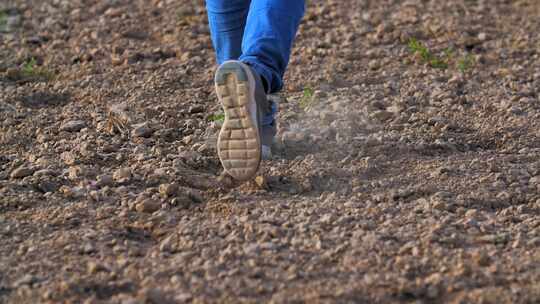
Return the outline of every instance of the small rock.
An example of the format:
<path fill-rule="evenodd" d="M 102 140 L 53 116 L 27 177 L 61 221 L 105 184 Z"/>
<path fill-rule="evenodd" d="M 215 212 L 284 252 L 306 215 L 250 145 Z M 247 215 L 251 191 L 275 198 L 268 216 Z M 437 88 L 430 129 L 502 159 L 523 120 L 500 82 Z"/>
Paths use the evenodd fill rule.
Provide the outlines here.
<path fill-rule="evenodd" d="M 533 247 L 537 248 L 538 247 L 540 246 L 540 237 L 535 237 L 533 238 L 528 241 L 527 240 L 527 245 Z"/>
<path fill-rule="evenodd" d="M 159 204 L 161 203 L 148 199 L 138 203 L 135 207 L 136 211 L 144 213 L 152 213 L 160 209 L 161 205 Z"/>
<path fill-rule="evenodd" d="M 452 199 L 452 194 L 447 192 L 441 191 L 432 195 L 430 199 L 431 203 L 431 207 L 434 209 L 443 211 L 443 210 L 447 211 L 451 211 L 456 208 L 454 208 L 454 203 Z"/>
<path fill-rule="evenodd" d="M 481 41 L 485 41 L 487 38 L 487 34 L 484 32 L 480 32 L 478 35 L 478 39 Z"/>
<path fill-rule="evenodd" d="M 64 163 L 71 166 L 71 165 L 75 165 L 78 161 L 77 157 L 74 152 L 68 151 L 64 151 L 66 152 L 62 152 L 60 156 L 60 159 L 64 161 Z"/>
<path fill-rule="evenodd" d="M 260 175 L 256 177 L 255 180 L 256 185 L 261 189 L 266 190 L 270 189 L 269 188 L 267 181 L 267 180 L 264 176 Z"/>
<path fill-rule="evenodd" d="M 386 121 L 394 117 L 394 113 L 384 110 L 377 110 L 379 111 L 374 111 L 370 116 L 380 121 Z"/>
<path fill-rule="evenodd" d="M 162 241 L 161 242 L 159 247 L 160 251 L 165 252 L 174 253 L 176 249 L 176 243 L 175 236 L 174 234 L 167 237 Z"/>
<path fill-rule="evenodd" d="M 42 169 L 35 172 L 34 171 L 34 176 L 38 177 L 47 176 L 54 176 L 58 174 L 56 171 L 49 169 Z"/>
<path fill-rule="evenodd" d="M 23 178 L 32 175 L 35 171 L 35 169 L 30 167 L 24 167 L 24 166 L 16 169 L 11 173 L 10 177 L 14 179 Z"/>
<path fill-rule="evenodd" d="M 96 262 L 92 261 L 89 261 L 87 265 L 87 272 L 90 274 L 94 274 L 103 271 L 107 271 L 108 269 L 102 265 Z"/>
<path fill-rule="evenodd" d="M 198 190 L 189 188 L 184 188 L 185 191 L 187 196 L 195 203 L 202 203 L 204 200 L 202 193 Z"/>
<path fill-rule="evenodd" d="M 25 275 L 13 283 L 15 288 L 25 285 L 31 285 L 38 281 L 38 279 L 34 276 L 30 274 L 27 274 Z"/>
<path fill-rule="evenodd" d="M 133 131 L 132 129 L 131 135 L 134 137 L 142 137 L 147 138 L 153 135 L 153 131 L 148 125 L 148 123 L 143 123 L 141 124 L 135 125 Z"/>
<path fill-rule="evenodd" d="M 157 304 L 164 304 L 173 303 L 167 296 L 165 293 L 158 289 L 152 288 L 146 288 L 140 291 L 140 296 L 142 296 L 146 301 L 146 303 Z"/>
<path fill-rule="evenodd" d="M 476 263 L 480 266 L 482 267 L 489 266 L 490 262 L 491 264 L 491 259 L 489 255 L 486 252 L 482 251 L 478 251 L 473 254 L 473 258 Z"/>
<path fill-rule="evenodd" d="M 181 209 L 188 209 L 191 205 L 193 202 L 193 201 L 188 195 L 182 194 L 181 194 L 171 200 L 171 205 L 177 207 L 178 207 Z"/>
<path fill-rule="evenodd" d="M 171 183 L 173 184 L 161 184 L 159 187 L 159 193 L 164 197 L 173 197 L 177 195 L 178 193 L 179 188 L 177 184 Z"/>
<path fill-rule="evenodd" d="M 51 180 L 43 179 L 38 182 L 37 186 L 39 190 L 45 193 L 50 192 L 54 192 L 58 190 L 59 189 L 59 185 L 53 181 Z"/>
<path fill-rule="evenodd" d="M 198 113 L 200 113 L 204 111 L 204 107 L 201 105 L 194 105 L 189 108 L 189 113 L 193 114 Z"/>
<path fill-rule="evenodd" d="M 98 176 L 96 185 L 99 187 L 112 186 L 114 183 L 113 177 L 111 175 L 106 174 Z"/>
<path fill-rule="evenodd" d="M 529 183 L 532 185 L 536 185 L 540 184 L 540 176 L 533 176 L 535 177 L 531 177 L 529 180 Z"/>
<path fill-rule="evenodd" d="M 69 121 L 65 123 L 60 126 L 60 131 L 75 132 L 77 132 L 84 128 L 86 125 L 87 124 L 83 121 L 79 120 L 75 120 L 73 121 Z"/>
<path fill-rule="evenodd" d="M 87 243 L 83 246 L 82 251 L 83 253 L 88 254 L 95 252 L 95 248 L 91 243 Z"/>
<path fill-rule="evenodd" d="M 132 178 L 132 174 L 130 168 L 120 168 L 114 172 L 112 178 L 113 176 L 114 181 L 115 181 L 120 184 L 124 184 L 128 183 L 131 179 Z"/>

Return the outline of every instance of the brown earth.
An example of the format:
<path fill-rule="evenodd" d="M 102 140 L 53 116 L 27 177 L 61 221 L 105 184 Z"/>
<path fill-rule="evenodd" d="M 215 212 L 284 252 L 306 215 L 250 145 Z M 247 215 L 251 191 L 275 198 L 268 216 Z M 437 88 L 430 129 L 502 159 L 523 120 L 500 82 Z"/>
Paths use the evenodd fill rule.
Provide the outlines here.
<path fill-rule="evenodd" d="M 219 128 L 219 108 L 211 85 L 215 64 L 202 1 L 172 0 L 3 0 L 0 9 L 0 303 L 296 303 L 540 303 L 540 17 L 540 2 L 533 0 L 407 0 L 311 1 L 297 40 L 282 96 L 275 96 L 280 102 L 280 125 L 274 160 L 264 162 L 257 180 L 230 190 L 219 183 L 220 166 L 215 152 L 215 136 Z"/>

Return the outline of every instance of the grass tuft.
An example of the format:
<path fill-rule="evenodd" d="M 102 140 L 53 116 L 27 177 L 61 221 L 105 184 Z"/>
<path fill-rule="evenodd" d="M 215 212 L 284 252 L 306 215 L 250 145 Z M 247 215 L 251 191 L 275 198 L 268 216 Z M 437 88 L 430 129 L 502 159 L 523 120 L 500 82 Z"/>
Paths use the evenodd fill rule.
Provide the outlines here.
<path fill-rule="evenodd" d="M 410 52 L 414 55 L 419 57 L 422 62 L 428 64 L 430 67 L 438 69 L 448 69 L 451 65 L 462 73 L 466 73 L 468 71 L 475 65 L 475 60 L 473 54 L 468 54 L 457 59 L 452 48 L 447 48 L 442 51 L 443 55 L 436 55 L 422 43 L 415 38 L 411 38 L 407 45 Z"/>
<path fill-rule="evenodd" d="M 475 64 L 475 59 L 471 54 L 467 54 L 467 55 L 463 57 L 458 60 L 457 65 L 458 70 L 462 73 L 465 73 L 472 68 Z"/>
<path fill-rule="evenodd" d="M 411 38 L 408 43 L 408 47 L 410 52 L 414 54 L 418 54 L 423 62 L 434 68 L 441 69 L 448 69 L 448 52 L 445 57 L 438 56 L 433 54 L 427 47 L 415 38 Z M 448 49 L 444 51 L 448 51 L 452 51 Z"/>
<path fill-rule="evenodd" d="M 7 22 L 8 16 L 6 11 L 2 10 L 0 10 L 0 32 L 3 32 L 7 31 Z"/>
<path fill-rule="evenodd" d="M 306 109 L 313 103 L 314 99 L 314 89 L 310 87 L 305 87 L 303 91 L 303 95 L 299 102 L 300 107 L 305 110 Z"/>
<path fill-rule="evenodd" d="M 216 114 L 210 115 L 208 119 L 211 121 L 218 122 L 223 122 L 225 118 L 225 116 L 222 112 L 221 114 Z"/>
<path fill-rule="evenodd" d="M 38 66 L 35 58 L 31 58 L 24 62 L 20 67 L 13 69 L 8 69 L 5 75 L 7 79 L 13 81 L 23 83 L 37 81 L 37 82 L 41 81 L 45 82 L 53 80 L 55 77 L 54 73 L 43 66 Z"/>

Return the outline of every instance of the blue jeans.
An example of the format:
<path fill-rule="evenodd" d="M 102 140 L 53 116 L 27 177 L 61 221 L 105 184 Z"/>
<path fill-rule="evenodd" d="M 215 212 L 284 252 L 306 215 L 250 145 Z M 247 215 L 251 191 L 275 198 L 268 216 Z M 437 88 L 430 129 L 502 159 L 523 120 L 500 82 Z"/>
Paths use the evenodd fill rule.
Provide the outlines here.
<path fill-rule="evenodd" d="M 217 56 L 217 60 L 219 64 L 229 60 L 239 60 L 250 65 L 261 77 L 268 93 L 274 93 L 280 91 L 283 86 L 283 77 L 288 64 L 292 46 L 299 25 L 305 10 L 305 0 L 206 0 L 206 4 L 212 40 Z M 265 117 L 264 122 L 273 122 L 273 117 Z"/>

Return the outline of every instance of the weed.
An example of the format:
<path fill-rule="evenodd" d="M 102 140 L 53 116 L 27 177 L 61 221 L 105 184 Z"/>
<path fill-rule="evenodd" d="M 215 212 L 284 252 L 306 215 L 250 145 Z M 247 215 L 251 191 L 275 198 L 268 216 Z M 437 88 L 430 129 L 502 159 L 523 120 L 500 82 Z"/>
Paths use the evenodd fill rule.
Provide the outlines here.
<path fill-rule="evenodd" d="M 310 87 L 305 87 L 303 91 L 303 95 L 299 102 L 299 104 L 302 109 L 306 109 L 307 108 L 313 103 L 314 97 L 314 89 Z"/>
<path fill-rule="evenodd" d="M 417 52 L 424 61 L 428 61 L 430 59 L 431 55 L 431 54 L 428 48 L 426 47 L 420 42 L 415 38 L 411 38 L 408 43 L 408 45 L 410 52 L 414 53 L 415 55 Z"/>
<path fill-rule="evenodd" d="M 475 62 L 474 57 L 470 54 L 465 55 L 458 59 L 453 59 L 456 57 L 452 48 L 447 48 L 443 50 L 444 56 L 439 56 L 435 55 L 424 45 L 420 42 L 414 38 L 411 38 L 408 43 L 408 47 L 411 53 L 416 54 L 421 58 L 422 62 L 427 63 L 430 67 L 441 69 L 445 69 L 449 68 L 450 64 L 456 68 L 462 73 L 466 72 L 474 66 Z"/>
<path fill-rule="evenodd" d="M 450 49 L 446 49 L 445 52 L 446 56 L 442 57 L 435 55 L 424 45 L 415 38 L 411 38 L 408 43 L 408 47 L 411 53 L 418 54 L 423 62 L 434 68 L 443 69 L 448 68 L 448 62 L 449 60 L 447 51 L 451 51 Z"/>
<path fill-rule="evenodd" d="M 35 81 L 48 81 L 52 80 L 55 76 L 53 72 L 48 70 L 46 67 L 38 66 L 35 58 L 31 58 L 23 63 L 18 69 L 12 69 L 6 72 L 6 78 L 12 81 L 21 82 L 23 83 Z"/>
<path fill-rule="evenodd" d="M 219 122 L 223 122 L 225 118 L 225 116 L 222 112 L 221 114 L 216 114 L 210 115 L 209 119 L 210 121 Z"/>
<path fill-rule="evenodd" d="M 5 10 L 0 10 L 0 32 L 3 32 L 7 30 L 7 22 L 8 16 Z"/>
<path fill-rule="evenodd" d="M 467 72 L 469 69 L 473 67 L 475 63 L 475 59 L 474 58 L 471 54 L 467 54 L 467 55 L 459 59 L 457 63 L 457 67 L 460 72 L 463 73 Z"/>
<path fill-rule="evenodd" d="M 36 63 L 35 57 L 34 59 L 32 56 L 32 58 L 24 63 L 22 67 L 22 73 L 27 76 L 31 76 L 35 74 L 37 61 Z"/>
<path fill-rule="evenodd" d="M 51 80 L 54 76 L 54 74 L 50 71 L 45 68 L 46 67 L 41 67 L 37 66 L 37 64 L 36 59 L 32 57 L 31 59 L 26 61 L 22 66 L 21 71 L 21 75 L 23 78 L 41 80 L 47 81 Z"/>

